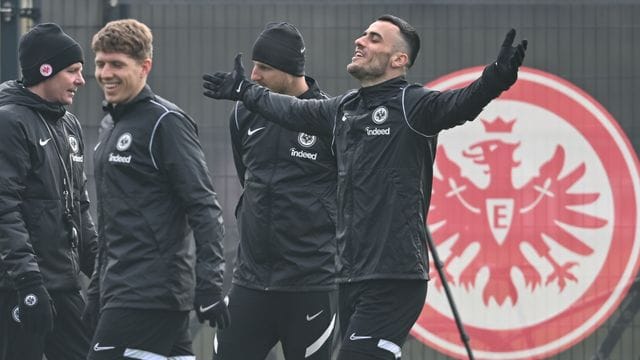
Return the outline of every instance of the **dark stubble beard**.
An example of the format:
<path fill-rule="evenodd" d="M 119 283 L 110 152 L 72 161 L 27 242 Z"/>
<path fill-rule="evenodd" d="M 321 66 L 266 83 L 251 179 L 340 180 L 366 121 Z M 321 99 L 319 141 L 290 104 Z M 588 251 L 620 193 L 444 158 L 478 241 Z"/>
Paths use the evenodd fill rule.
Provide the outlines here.
<path fill-rule="evenodd" d="M 376 61 L 367 63 L 364 66 L 359 64 L 351 63 L 347 65 L 347 70 L 353 77 L 361 82 L 365 81 L 374 80 L 384 75 L 386 68 L 386 64 L 388 63 L 390 56 L 385 59 L 380 59 L 379 57 Z"/>

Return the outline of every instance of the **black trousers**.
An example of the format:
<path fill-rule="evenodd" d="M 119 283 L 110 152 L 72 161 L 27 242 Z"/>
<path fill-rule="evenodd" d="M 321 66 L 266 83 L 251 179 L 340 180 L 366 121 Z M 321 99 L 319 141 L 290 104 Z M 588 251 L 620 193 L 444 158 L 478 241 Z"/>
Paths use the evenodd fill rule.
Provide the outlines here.
<path fill-rule="evenodd" d="M 263 360 L 276 343 L 280 340 L 286 360 L 308 359 L 313 360 L 331 360 L 333 331 L 337 324 L 337 290 L 294 292 L 254 290 L 233 284 L 229 294 L 229 309 L 231 317 L 230 327 L 218 331 L 214 340 L 214 360 Z"/>
<path fill-rule="evenodd" d="M 41 360 L 44 353 L 48 360 L 85 360 L 89 349 L 89 332 L 80 319 L 85 303 L 79 291 L 49 291 L 56 309 L 53 331 L 42 336 L 35 336 L 22 330 L 19 324 L 14 318 L 13 311 L 17 308 L 18 298 L 16 291 L 0 291 L 0 360 Z"/>
<path fill-rule="evenodd" d="M 384 279 L 380 280 L 369 280 L 340 284 L 339 292 L 339 310 L 341 334 L 341 348 L 337 360 L 352 360 L 369 359 L 396 360 L 401 358 L 401 349 L 412 327 L 423 309 L 427 291 L 427 280 L 409 280 Z"/>
<path fill-rule="evenodd" d="M 195 360 L 192 350 L 192 343 L 189 330 L 189 311 L 152 310 L 121 308 L 110 308 L 102 311 L 96 330 L 91 343 L 88 359 L 93 360 L 149 359 L 158 360 L 165 359 Z"/>

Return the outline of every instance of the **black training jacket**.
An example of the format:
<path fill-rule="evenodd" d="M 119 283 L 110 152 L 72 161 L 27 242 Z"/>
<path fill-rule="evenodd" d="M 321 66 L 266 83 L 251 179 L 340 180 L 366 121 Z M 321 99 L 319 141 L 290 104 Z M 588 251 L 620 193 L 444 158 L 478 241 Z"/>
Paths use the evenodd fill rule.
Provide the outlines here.
<path fill-rule="evenodd" d="M 47 102 L 24 87 L 19 81 L 8 81 L 0 85 L 0 290 L 14 289 L 13 279 L 26 272 L 38 271 L 42 274 L 46 288 L 50 290 L 80 290 L 80 270 L 90 277 L 93 270 L 96 247 L 96 232 L 90 215 L 84 168 L 84 144 L 81 128 L 77 118 L 61 105 Z M 73 242 L 70 233 L 71 226 L 64 216 L 65 209 L 65 166 L 73 187 L 74 210 L 73 222 L 78 231 L 78 242 Z"/>
<path fill-rule="evenodd" d="M 234 159 L 239 179 L 243 187 L 243 192 L 236 209 L 240 238 L 233 278 L 235 284 L 262 290 L 300 291 L 336 289 L 336 237 L 335 230 L 336 208 L 336 161 L 331 149 L 330 137 L 320 137 L 286 129 L 276 124 L 267 121 L 258 114 L 250 112 L 238 101 L 230 117 L 230 127 Z M 313 79 L 306 77 L 309 90 L 298 97 L 305 99 L 328 98 L 320 90 Z"/>
<path fill-rule="evenodd" d="M 192 308 L 194 299 L 194 286 L 198 291 L 221 293 L 224 266 L 223 251 L 223 225 L 222 214 L 199 141 L 195 122 L 174 104 L 152 93 L 150 87 L 146 86 L 131 102 L 115 106 L 105 105 L 109 120 L 102 123 L 114 125 L 101 132 L 94 156 L 99 232 L 99 254 L 90 292 L 99 290 L 102 309 L 115 308 L 162 309 L 184 311 Z"/>
<path fill-rule="evenodd" d="M 401 77 L 328 100 L 302 100 L 273 93 L 260 86 L 250 86 L 243 96 L 244 105 L 249 109 L 292 130 L 331 137 L 335 144 L 338 169 L 338 208 L 337 237 L 341 264 L 339 281 L 343 282 L 373 279 L 428 279 L 428 262 L 425 221 L 430 199 L 435 143 L 438 132 L 474 119 L 491 100 L 500 94 L 504 86 L 499 80 L 494 66 L 487 66 L 482 77 L 463 89 L 441 92 L 429 90 L 419 85 L 410 85 Z"/>

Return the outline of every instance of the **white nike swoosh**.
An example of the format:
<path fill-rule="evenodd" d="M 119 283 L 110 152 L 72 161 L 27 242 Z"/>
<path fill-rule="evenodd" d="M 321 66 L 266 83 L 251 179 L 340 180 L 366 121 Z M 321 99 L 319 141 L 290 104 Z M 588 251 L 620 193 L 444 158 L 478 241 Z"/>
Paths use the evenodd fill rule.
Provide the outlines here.
<path fill-rule="evenodd" d="M 319 312 L 311 316 L 310 317 L 307 313 L 306 318 L 307 321 L 311 321 L 320 315 L 323 311 L 324 310 L 320 310 Z"/>
<path fill-rule="evenodd" d="M 45 140 L 41 139 L 39 140 L 39 144 L 42 146 L 44 146 L 52 139 L 50 138 L 49 138 Z"/>
<path fill-rule="evenodd" d="M 99 142 L 95 145 L 94 150 L 95 151 L 96 151 L 98 147 L 99 147 L 101 143 Z"/>
<path fill-rule="evenodd" d="M 253 130 L 249 128 L 247 133 L 248 135 L 249 136 L 250 136 L 261 130 L 262 130 L 266 127 L 261 127 L 259 128 L 253 129 Z"/>
<path fill-rule="evenodd" d="M 201 305 L 200 305 L 199 310 L 202 314 L 203 313 L 211 309 L 216 306 L 219 302 L 219 301 L 208 306 L 204 307 Z"/>
<path fill-rule="evenodd" d="M 99 342 L 98 344 L 97 342 L 93 348 L 94 351 L 102 351 L 114 349 L 116 348 L 113 346 L 99 346 Z"/>
<path fill-rule="evenodd" d="M 370 339 L 373 337 L 369 336 L 356 336 L 356 334 L 355 332 L 350 335 L 349 339 L 353 341 L 366 339 Z"/>
<path fill-rule="evenodd" d="M 241 90 L 242 84 L 244 81 L 243 79 L 239 84 L 236 90 L 236 91 L 238 94 Z"/>

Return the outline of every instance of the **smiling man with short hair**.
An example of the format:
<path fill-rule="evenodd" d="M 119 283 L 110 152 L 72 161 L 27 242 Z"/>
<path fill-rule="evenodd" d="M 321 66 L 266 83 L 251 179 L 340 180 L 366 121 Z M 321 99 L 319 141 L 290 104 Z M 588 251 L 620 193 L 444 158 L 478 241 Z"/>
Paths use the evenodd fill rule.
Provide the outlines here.
<path fill-rule="evenodd" d="M 96 329 L 88 359 L 194 359 L 189 331 L 189 312 L 194 306 L 199 320 L 221 328 L 228 325 L 229 317 L 222 291 L 224 265 L 223 250 L 223 219 L 198 137 L 196 122 L 179 107 L 155 94 L 147 84 L 147 78 L 152 68 L 152 32 L 146 25 L 134 19 L 110 21 L 93 37 L 92 48 L 95 53 L 95 77 L 103 91 L 106 128 L 101 133 L 94 157 L 99 227 L 99 250 L 84 318 L 91 327 Z"/>

